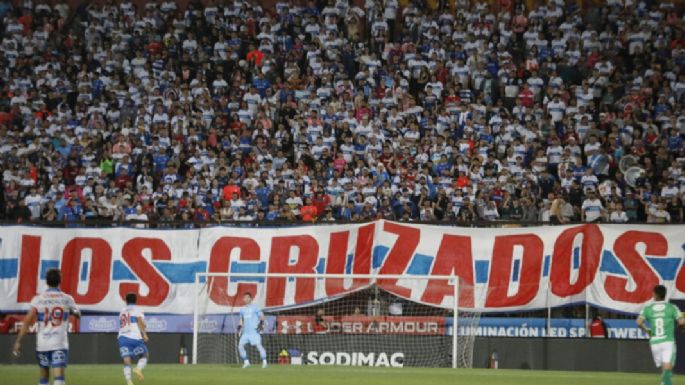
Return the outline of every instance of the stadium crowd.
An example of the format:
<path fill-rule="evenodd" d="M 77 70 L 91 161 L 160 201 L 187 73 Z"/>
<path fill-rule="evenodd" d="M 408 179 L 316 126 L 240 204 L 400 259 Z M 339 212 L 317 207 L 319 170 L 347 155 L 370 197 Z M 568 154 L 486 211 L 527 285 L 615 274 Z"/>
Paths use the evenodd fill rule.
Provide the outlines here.
<path fill-rule="evenodd" d="M 367 0 L 358 4 L 344 0 L 308 0 L 297 4 L 278 3 L 273 11 L 243 0 L 192 2 L 184 10 L 172 1 L 147 2 L 141 8 L 125 0 L 71 9 L 65 4 L 26 0 L 21 7 L 1 0 L 0 161 L 4 186 L 0 214 L 9 220 L 78 221 L 86 219 L 172 221 L 356 221 L 376 219 L 464 222 L 502 220 L 562 223 L 581 221 L 682 223 L 685 186 L 685 113 L 685 17 L 670 2 L 611 0 L 581 10 L 575 1 L 553 0 L 531 7 L 520 1 L 485 2 L 462 0 L 441 3 L 414 1 L 400 6 L 397 0 Z M 630 153 L 641 173 L 628 176 L 621 172 L 620 159 Z"/>

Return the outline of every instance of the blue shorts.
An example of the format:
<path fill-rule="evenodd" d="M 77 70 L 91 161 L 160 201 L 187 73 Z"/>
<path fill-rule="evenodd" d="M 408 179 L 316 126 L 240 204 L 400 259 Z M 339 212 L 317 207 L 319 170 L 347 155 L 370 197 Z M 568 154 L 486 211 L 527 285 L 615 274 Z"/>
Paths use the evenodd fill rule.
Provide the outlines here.
<path fill-rule="evenodd" d="M 123 337 L 118 337 L 119 348 L 120 354 L 122 358 L 130 357 L 133 358 L 137 358 L 145 355 L 149 352 L 143 340 L 138 340 L 125 337 L 121 336 Z"/>
<path fill-rule="evenodd" d="M 63 368 L 67 367 L 68 357 L 68 349 L 60 349 L 62 350 L 42 351 L 37 351 L 36 355 L 38 362 L 40 368 Z"/>
<path fill-rule="evenodd" d="M 261 335 L 257 334 L 244 334 L 240 337 L 239 344 L 242 345 L 249 344 L 254 346 L 259 345 L 261 345 Z"/>

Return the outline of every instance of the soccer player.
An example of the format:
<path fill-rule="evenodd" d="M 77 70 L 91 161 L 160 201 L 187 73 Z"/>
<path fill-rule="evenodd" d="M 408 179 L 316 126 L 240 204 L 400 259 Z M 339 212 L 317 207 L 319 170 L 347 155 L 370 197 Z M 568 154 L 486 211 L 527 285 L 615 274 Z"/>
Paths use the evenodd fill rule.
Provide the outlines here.
<path fill-rule="evenodd" d="M 133 385 L 131 374 L 133 372 L 139 380 L 143 380 L 144 377 L 142 372 L 148 361 L 148 350 L 145 344 L 148 340 L 143 312 L 136 306 L 137 300 L 137 295 L 133 293 L 126 294 L 126 306 L 119 314 L 120 326 L 118 337 L 119 350 L 124 363 L 124 376 L 128 385 Z M 131 365 L 133 359 L 138 359 L 137 366 L 132 370 Z"/>
<path fill-rule="evenodd" d="M 262 361 L 262 368 L 267 368 L 267 363 L 266 352 L 261 342 L 261 337 L 260 333 L 264 325 L 265 318 L 258 306 L 252 303 L 253 298 L 251 293 L 245 293 L 244 298 L 245 305 L 240 311 L 240 322 L 238 332 L 242 333 L 239 342 L 239 354 L 244 363 L 243 368 L 247 368 L 250 365 L 245 348 L 246 343 L 257 347 Z"/>
<path fill-rule="evenodd" d="M 39 384 L 44 385 L 49 383 L 50 373 L 52 367 L 54 378 L 54 385 L 66 385 L 65 375 L 68 359 L 68 340 L 69 314 L 80 317 L 80 313 L 72 297 L 60 291 L 61 274 L 58 269 L 51 269 L 46 272 L 46 282 L 49 288 L 44 292 L 35 296 L 31 302 L 31 307 L 22 325 L 13 348 L 13 356 L 19 356 L 21 351 L 21 342 L 32 324 L 37 321 L 36 355 L 39 363 Z"/>
<path fill-rule="evenodd" d="M 650 345 L 653 357 L 657 367 L 661 368 L 662 372 L 661 377 L 661 385 L 672 385 L 672 370 L 675 360 L 676 347 L 675 344 L 675 326 L 685 326 L 685 320 L 676 306 L 670 303 L 665 300 L 667 291 L 663 285 L 654 286 L 653 295 L 654 302 L 646 306 L 641 312 L 637 320 L 637 325 L 650 336 Z M 645 320 L 649 324 L 649 328 L 645 324 Z"/>

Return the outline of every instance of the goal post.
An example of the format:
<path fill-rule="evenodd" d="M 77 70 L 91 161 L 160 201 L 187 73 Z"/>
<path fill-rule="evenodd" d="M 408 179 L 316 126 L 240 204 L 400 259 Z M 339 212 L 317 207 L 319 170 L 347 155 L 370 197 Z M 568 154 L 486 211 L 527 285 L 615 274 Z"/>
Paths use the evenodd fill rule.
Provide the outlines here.
<path fill-rule="evenodd" d="M 457 276 L 435 275 L 323 274 L 256 273 L 196 273 L 194 285 L 192 363 L 214 363 L 239 364 L 238 351 L 240 310 L 244 305 L 242 297 L 248 291 L 254 296 L 254 303 L 261 308 L 266 317 L 266 326 L 260 335 L 270 363 L 322 365 L 460 367 L 473 367 L 474 333 L 457 333 L 477 326 L 481 314 L 460 306 L 460 297 L 464 290 L 476 291 Z M 257 362 L 255 349 L 247 347 L 249 361 Z M 436 295 L 441 301 L 437 304 L 426 301 Z"/>

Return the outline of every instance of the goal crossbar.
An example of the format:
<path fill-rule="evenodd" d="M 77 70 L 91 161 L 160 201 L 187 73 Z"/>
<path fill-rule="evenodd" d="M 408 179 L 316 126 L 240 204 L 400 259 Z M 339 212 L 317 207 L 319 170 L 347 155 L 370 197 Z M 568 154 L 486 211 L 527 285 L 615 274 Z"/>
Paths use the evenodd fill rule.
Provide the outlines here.
<path fill-rule="evenodd" d="M 458 351 L 458 334 L 459 280 L 457 275 L 432 275 L 428 276 L 395 274 L 366 274 L 296 273 L 229 273 L 197 272 L 195 275 L 194 285 L 195 285 L 193 325 L 192 363 L 197 364 L 198 351 L 199 299 L 198 295 L 199 291 L 201 278 L 223 277 L 226 278 L 297 278 L 320 279 L 362 279 L 377 280 L 381 279 L 424 280 L 446 280 L 452 282 L 454 287 L 453 295 L 454 301 L 453 305 L 452 346 L 452 367 L 457 369 L 458 363 L 457 353 Z"/>

